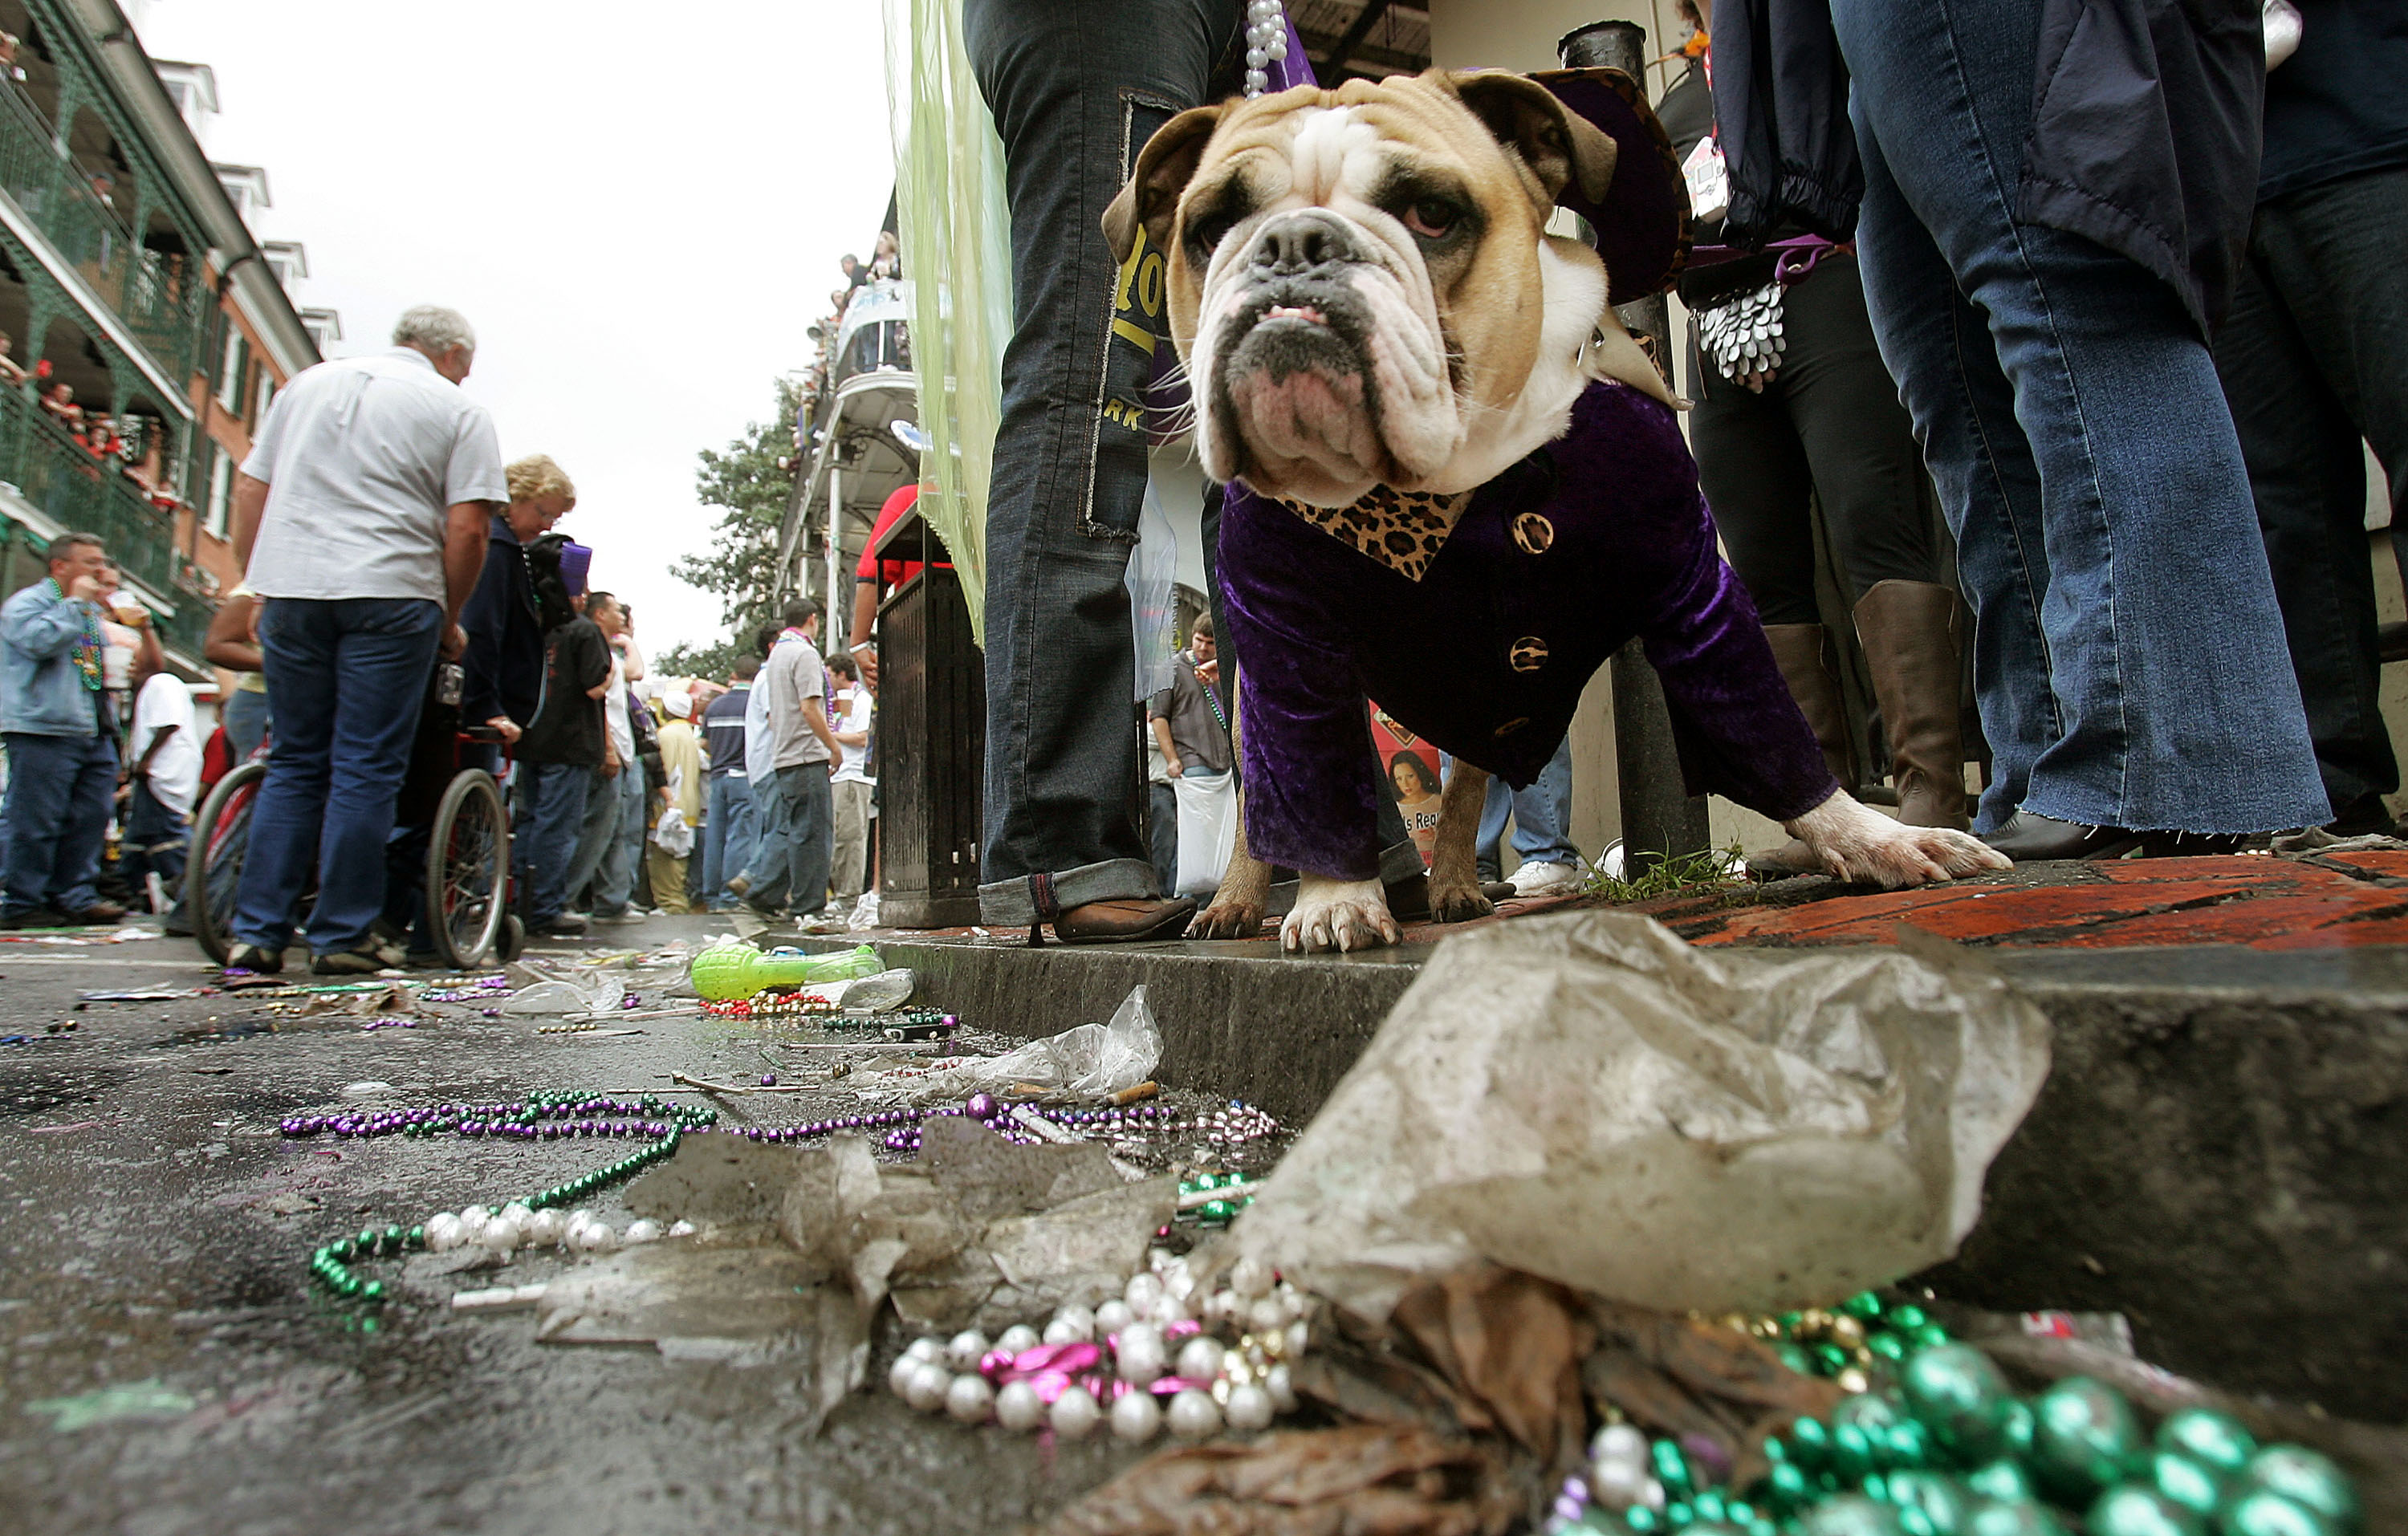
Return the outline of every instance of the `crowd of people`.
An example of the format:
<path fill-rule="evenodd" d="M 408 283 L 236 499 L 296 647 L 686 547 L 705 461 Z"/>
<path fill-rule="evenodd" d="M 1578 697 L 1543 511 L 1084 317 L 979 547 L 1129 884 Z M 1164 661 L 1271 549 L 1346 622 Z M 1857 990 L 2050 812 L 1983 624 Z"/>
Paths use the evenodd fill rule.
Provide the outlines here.
<path fill-rule="evenodd" d="M 72 384 L 53 378 L 49 359 L 38 360 L 30 371 L 14 357 L 12 337 L 0 331 L 0 387 L 20 388 L 31 381 L 36 388 L 36 400 L 45 416 L 54 423 L 100 466 L 125 476 L 141 496 L 162 510 L 172 511 L 180 505 L 164 461 L 165 440 L 156 418 L 129 410 L 113 415 L 78 404 Z"/>
<path fill-rule="evenodd" d="M 7 753 L 8 789 L 0 808 L 0 928 L 115 923 L 136 905 L 165 905 L 180 889 L 185 855 L 184 828 L 201 788 L 202 758 L 191 690 L 168 669 L 148 608 L 124 588 L 120 569 L 96 536 L 71 532 L 50 541 L 47 576 L 0 603 L 0 735 Z M 104 857 L 112 824 L 119 831 L 120 856 L 112 867 Z"/>
<path fill-rule="evenodd" d="M 2399 775 L 2376 695 L 2381 656 L 2363 527 L 2362 439 L 2385 467 L 2397 539 L 2408 501 L 2408 288 L 2388 254 L 2408 222 L 2408 30 L 2355 0 L 2297 0 L 2296 52 L 2252 28 L 2125 36 L 2115 49 L 2044 50 L 2034 0 L 1939 0 L 1907 24 L 1856 0 L 1725 7 L 1690 0 L 1696 69 L 1660 102 L 1703 216 L 1681 292 L 1692 313 L 1693 440 L 1708 503 L 1785 681 L 1842 785 L 1887 780 L 1902 820 L 1971 829 L 2016 859 L 2213 851 L 2289 826 L 2389 831 Z M 864 889 L 873 808 L 875 652 L 822 653 L 819 607 L 796 598 L 727 680 L 650 680 L 625 604 L 586 587 L 591 553 L 549 531 L 574 495 L 549 460 L 502 467 L 484 414 L 457 393 L 474 341 L 457 315 L 412 310 L 389 354 L 320 366 L 279 396 L 236 483 L 236 527 L 251 581 L 220 615 L 226 653 L 253 649 L 265 683 L 228 701 L 228 733 L 280 720 L 236 926 L 250 963 L 279 963 L 313 857 L 320 889 L 308 941 L 321 965 L 355 965 L 388 902 L 377 871 L 437 656 L 463 658 L 469 719 L 517 749 L 523 881 L 538 932 L 562 933 L 677 899 L 829 922 L 828 902 Z M 1123 700 L 1134 696 L 1124 567 L 1147 478 L 1145 433 L 1102 403 L 1140 395 L 1156 362 L 1083 294 L 1114 289 L 1095 222 L 1147 134 L 1122 123 L 1102 157 L 1064 103 L 1134 92 L 1168 104 L 1212 97 L 1243 7 L 1217 5 L 1203 34 L 1155 7 L 1096 21 L 1163 45 L 1136 54 L 1046 48 L 1063 20 L 971 0 L 964 36 L 1006 151 L 1019 332 L 1006 356 L 986 546 L 987 765 L 981 899 L 987 924 L 1093 941 L 1173 935 L 1193 912 L 1170 829 L 1179 782 L 1226 773 L 1229 702 L 1208 608 L 1142 732 L 1154 790 L 1139 796 Z M 146 714 L 140 616 L 106 614 L 103 551 L 79 536 L 54 546 L 50 578 L 7 599 L 0 723 L 9 737 L 7 920 L 107 912 L 88 848 L 122 780 L 137 846 L 169 859 L 182 720 L 165 692 Z M 1492 783 L 1481 837 L 1484 874 L 1498 868 L 1509 819 L 1526 893 L 1577 881 L 1568 744 L 1528 787 Z M 1409 868 L 1443 768 L 1393 758 L 1383 840 Z M 1878 733 L 1853 734 L 1832 624 L 1842 616 L 1860 647 Z M 825 337 L 862 288 L 902 270 L 885 235 L 867 264 L 847 256 Z M 408 486 L 368 485 L 367 445 L 421 467 Z M 1817 588 L 1818 547 L 1829 549 L 1842 612 Z M 1753 861 L 1778 873 L 1805 856 L 1793 846 Z M 1964 73 L 1957 92 L 1925 88 L 1942 67 Z"/>
<path fill-rule="evenodd" d="M 7 926 L 115 922 L 127 908 L 100 888 L 109 825 L 118 827 L 120 879 L 187 933 L 183 879 L 191 816 L 208 782 L 254 755 L 265 762 L 229 922 L 232 968 L 270 974 L 305 940 L 314 972 L 339 976 L 439 960 L 421 885 L 437 801 L 456 772 L 481 768 L 509 781 L 514 885 L 530 932 L 564 937 L 655 912 L 750 910 L 824 930 L 846 926 L 872 870 L 874 669 L 818 654 L 819 608 L 797 599 L 725 680 L 652 675 L 628 603 L 589 584 L 595 553 L 556 529 L 577 503 L 574 483 L 546 454 L 501 464 L 494 423 L 459 387 L 475 362 L 475 333 L 457 312 L 423 306 L 402 316 L 390 352 L 322 364 L 298 375 L 272 405 L 234 482 L 234 543 L 247 573 L 213 616 L 205 658 L 236 678 L 204 744 L 190 689 L 168 670 L 145 609 L 122 587 L 99 536 L 71 532 L 51 543 L 48 575 L 0 609 L 0 720 L 10 775 L 0 824 Z"/>
<path fill-rule="evenodd" d="M 872 284 L 902 279 L 903 269 L 897 237 L 891 231 L 882 231 L 877 236 L 870 260 L 866 263 L 850 251 L 839 257 L 838 265 L 845 282 L 830 293 L 828 310 L 808 331 L 816 345 L 814 355 L 801 371 L 795 445 L 799 452 L 809 449 L 809 423 L 815 416 L 818 403 L 829 388 L 832 371 L 840 362 L 833 354 L 846 314 L 858 294 Z M 893 360 L 896 366 L 909 366 L 907 353 Z"/>

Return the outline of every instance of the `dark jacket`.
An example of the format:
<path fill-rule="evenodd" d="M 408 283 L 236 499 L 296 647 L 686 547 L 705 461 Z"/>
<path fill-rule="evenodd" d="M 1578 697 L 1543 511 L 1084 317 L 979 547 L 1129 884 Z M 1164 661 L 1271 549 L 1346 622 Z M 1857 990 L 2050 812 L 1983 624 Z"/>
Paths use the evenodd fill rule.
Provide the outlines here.
<path fill-rule="evenodd" d="M 468 639 L 463 663 L 462 719 L 476 725 L 504 715 L 524 727 L 533 722 L 541 696 L 545 672 L 545 638 L 523 550 L 504 516 L 492 517 L 484 566 L 459 620 Z"/>
<path fill-rule="evenodd" d="M 606 760 L 604 700 L 589 692 L 611 676 L 610 650 L 595 623 L 580 614 L 550 632 L 541 702 L 520 742 L 517 754 L 521 761 L 601 768 Z"/>
<path fill-rule="evenodd" d="M 2124 255 L 2172 285 L 2204 334 L 2228 305 L 2254 208 L 2265 78 L 2260 0 L 2034 0 L 2040 10 L 2032 128 L 2020 171 L 2016 218 L 2084 236 Z M 1756 244 L 1785 219 L 1836 239 L 1852 235 L 1863 179 L 1845 113 L 1847 80 L 1825 0 L 1726 0 L 1713 14 L 1714 96 L 1733 191 L 1724 236 L 1734 244 Z"/>

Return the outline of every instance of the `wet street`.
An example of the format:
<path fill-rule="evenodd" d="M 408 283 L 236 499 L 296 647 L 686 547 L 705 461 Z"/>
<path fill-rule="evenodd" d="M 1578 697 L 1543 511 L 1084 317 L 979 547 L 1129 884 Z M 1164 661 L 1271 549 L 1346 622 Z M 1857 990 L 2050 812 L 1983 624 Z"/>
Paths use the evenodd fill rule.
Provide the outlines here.
<path fill-rule="evenodd" d="M 402 1108 L 560 1089 L 666 1096 L 674 1070 L 725 1083 L 792 1069 L 802 1054 L 769 1051 L 728 1022 L 687 1016 L 628 1022 L 640 1034 L 536 1035 L 537 1021 L 431 1006 L 413 1027 L 368 1028 L 348 1012 L 306 1016 L 237 995 L 77 1005 L 82 991 L 194 988 L 215 979 L 190 942 L 155 940 L 107 945 L 0 944 L 0 1033 L 30 1038 L 0 1052 L 0 1530 L 20 1533 L 539 1531 L 997 1531 L 1058 1506 L 1135 1457 L 1106 1443 L 1054 1447 L 916 1417 L 877 1385 L 900 1340 L 879 1337 L 864 1390 L 807 1438 L 791 1364 L 668 1360 L 653 1350 L 538 1345 L 530 1313 L 454 1314 L 439 1303 L 460 1281 L 439 1279 L 374 1313 L 329 1299 L 308 1281 L 312 1249 L 366 1227 L 420 1223 L 436 1211 L 500 1200 L 574 1177 L 633 1150 L 630 1143 L 285 1139 L 283 1116 L 364 1105 Z M 590 949 L 651 947 L 719 930 L 701 917 L 598 930 Z M 728 1114 L 785 1123 L 845 1111 L 830 1096 L 791 1093 Z M 499 1272 L 510 1284 L 543 1280 L 569 1264 L 548 1249 Z M 623 1184 L 587 1203 L 624 1227 Z M 399 1264 L 361 1266 L 393 1284 Z"/>

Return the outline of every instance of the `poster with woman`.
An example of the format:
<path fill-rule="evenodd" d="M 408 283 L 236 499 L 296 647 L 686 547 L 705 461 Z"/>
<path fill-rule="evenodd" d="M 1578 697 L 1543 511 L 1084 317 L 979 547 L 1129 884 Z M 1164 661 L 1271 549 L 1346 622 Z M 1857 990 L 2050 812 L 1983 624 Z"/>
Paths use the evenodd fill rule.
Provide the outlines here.
<path fill-rule="evenodd" d="M 1430 862 L 1439 815 L 1441 782 L 1440 754 L 1435 748 L 1418 739 L 1416 734 L 1389 717 L 1374 703 L 1369 707 L 1373 739 L 1392 795 L 1398 804 L 1408 831 L 1426 866 Z"/>

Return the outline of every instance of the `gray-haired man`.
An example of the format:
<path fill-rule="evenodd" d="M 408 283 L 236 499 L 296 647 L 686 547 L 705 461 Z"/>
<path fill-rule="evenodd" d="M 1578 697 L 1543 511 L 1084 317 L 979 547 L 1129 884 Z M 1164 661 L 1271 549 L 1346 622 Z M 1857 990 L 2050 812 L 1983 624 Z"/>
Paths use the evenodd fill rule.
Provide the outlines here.
<path fill-rule="evenodd" d="M 231 967 L 274 972 L 294 933 L 294 910 L 314 868 L 319 891 L 307 935 L 321 974 L 371 972 L 383 963 L 368 932 L 385 899 L 385 853 L 408 751 L 438 649 L 456 656 L 466 644 L 456 620 L 481 570 L 492 505 L 509 497 L 491 417 L 458 389 L 473 363 L 475 334 L 457 312 L 425 305 L 402 315 L 389 352 L 321 364 L 299 374 L 277 397 L 236 482 L 234 539 L 263 606 L 258 623 L 273 730 L 268 773 L 257 799 L 236 912 Z"/>

